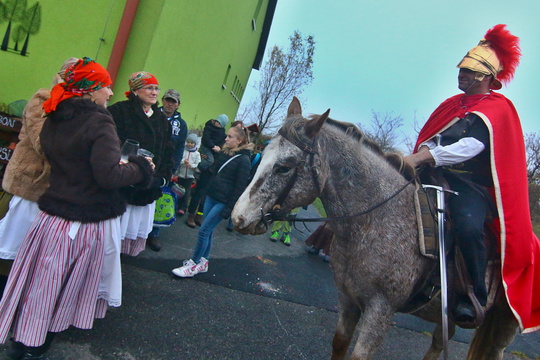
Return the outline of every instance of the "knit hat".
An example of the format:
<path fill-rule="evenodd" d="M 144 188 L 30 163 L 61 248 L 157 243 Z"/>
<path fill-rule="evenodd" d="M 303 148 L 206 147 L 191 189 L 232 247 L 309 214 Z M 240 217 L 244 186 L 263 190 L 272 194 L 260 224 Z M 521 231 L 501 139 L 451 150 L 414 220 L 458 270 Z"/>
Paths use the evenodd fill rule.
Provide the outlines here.
<path fill-rule="evenodd" d="M 101 89 L 112 84 L 111 77 L 105 68 L 88 57 L 84 57 L 83 59 L 79 59 L 76 63 L 68 67 L 65 73 L 65 81 L 54 86 L 51 90 L 51 97 L 43 103 L 43 108 L 47 114 L 54 111 L 60 102 L 75 96 L 81 96 Z"/>
<path fill-rule="evenodd" d="M 226 126 L 229 120 L 227 115 L 225 114 L 220 114 L 217 118 L 216 120 L 220 123 L 223 128 Z"/>
<path fill-rule="evenodd" d="M 198 140 L 198 136 L 194 133 L 192 133 L 187 136 L 186 142 L 189 141 L 193 142 L 193 143 L 197 144 Z"/>
<path fill-rule="evenodd" d="M 513 35 L 506 29 L 506 25 L 498 24 L 487 31 L 484 37 L 477 46 L 470 50 L 463 58 L 457 66 L 459 68 L 465 68 L 484 75 L 493 75 L 493 80 L 489 88 L 496 90 L 500 89 L 502 86 L 501 82 L 507 83 L 513 78 L 515 70 L 518 66 L 521 54 L 519 46 L 519 38 Z"/>
<path fill-rule="evenodd" d="M 166 98 L 172 99 L 178 103 L 180 103 L 180 96 L 179 92 L 173 89 L 168 89 L 163 96 L 162 99 L 168 99 Z"/>
<path fill-rule="evenodd" d="M 128 80 L 128 84 L 131 91 L 125 92 L 126 97 L 129 97 L 130 93 L 139 89 L 147 85 L 158 85 L 158 82 L 154 75 L 148 72 L 144 71 L 140 71 L 132 74 Z"/>

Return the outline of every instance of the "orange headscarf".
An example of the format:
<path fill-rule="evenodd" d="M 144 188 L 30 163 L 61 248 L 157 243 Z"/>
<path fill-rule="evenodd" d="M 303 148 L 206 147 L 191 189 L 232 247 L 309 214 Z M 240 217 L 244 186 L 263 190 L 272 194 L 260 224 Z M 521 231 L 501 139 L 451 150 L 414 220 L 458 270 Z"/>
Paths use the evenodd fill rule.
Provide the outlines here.
<path fill-rule="evenodd" d="M 62 101 L 70 98 L 74 96 L 81 96 L 101 89 L 112 84 L 112 80 L 107 70 L 90 58 L 84 57 L 68 68 L 65 74 L 65 82 L 56 85 L 52 88 L 50 98 L 43 103 L 43 108 L 47 114 L 55 110 L 58 104 Z"/>
<path fill-rule="evenodd" d="M 147 85 L 159 85 L 157 80 L 154 75 L 148 72 L 144 71 L 140 71 L 132 74 L 128 80 L 128 84 L 130 89 L 129 91 L 125 92 L 126 97 L 129 98 L 129 96 L 132 92 L 142 88 Z"/>

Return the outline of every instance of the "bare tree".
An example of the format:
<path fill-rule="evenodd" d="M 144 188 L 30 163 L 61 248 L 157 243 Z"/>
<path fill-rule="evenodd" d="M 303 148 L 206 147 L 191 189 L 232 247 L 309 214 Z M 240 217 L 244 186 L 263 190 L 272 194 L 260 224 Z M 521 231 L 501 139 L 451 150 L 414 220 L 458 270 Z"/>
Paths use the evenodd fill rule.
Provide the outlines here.
<path fill-rule="evenodd" d="M 243 121 L 257 123 L 261 131 L 272 132 L 279 126 L 286 107 L 294 96 L 299 96 L 303 91 L 305 86 L 309 85 L 313 79 L 313 74 L 312 70 L 315 45 L 314 37 L 310 35 L 304 38 L 298 30 L 289 37 L 290 43 L 288 52 L 276 45 L 269 52 L 269 59 L 263 64 L 259 81 L 254 85 L 258 90 L 258 97 L 246 106 L 242 106 L 240 113 L 244 115 Z"/>
<path fill-rule="evenodd" d="M 537 225 L 540 221 L 540 133 L 529 133 L 525 135 L 525 145 L 527 166 L 527 170 L 529 186 L 529 201 L 531 217 L 533 224 Z"/>
<path fill-rule="evenodd" d="M 525 135 L 525 147 L 526 151 L 527 167 L 529 183 L 539 183 L 540 179 L 540 133 L 529 133 Z"/>
<path fill-rule="evenodd" d="M 372 110 L 372 117 L 368 127 L 361 124 L 357 124 L 364 133 L 370 138 L 376 142 L 382 147 L 383 151 L 398 151 L 399 146 L 402 141 L 400 132 L 399 131 L 403 124 L 403 118 L 400 116 L 394 116 L 391 112 L 381 113 Z"/>
<path fill-rule="evenodd" d="M 423 124 L 422 124 L 418 121 L 416 109 L 413 116 L 413 124 L 412 122 L 413 134 L 411 135 L 405 135 L 403 142 L 405 150 L 406 153 L 409 154 L 413 153 L 419 133 L 421 129 Z"/>

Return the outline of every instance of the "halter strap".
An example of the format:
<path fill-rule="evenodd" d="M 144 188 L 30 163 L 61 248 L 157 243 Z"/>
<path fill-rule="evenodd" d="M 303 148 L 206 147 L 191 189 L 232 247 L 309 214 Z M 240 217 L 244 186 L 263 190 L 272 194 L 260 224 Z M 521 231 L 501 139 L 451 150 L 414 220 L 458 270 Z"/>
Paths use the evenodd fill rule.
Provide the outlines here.
<path fill-rule="evenodd" d="M 309 154 L 310 158 L 310 167 L 312 170 L 312 176 L 320 193 L 321 190 L 318 178 L 314 172 L 314 155 L 318 153 L 314 149 L 316 145 L 316 137 L 314 137 L 311 145 L 307 143 L 303 142 L 298 139 L 298 141 L 293 141 L 281 127 L 278 132 L 280 135 L 303 151 L 305 155 L 304 159 L 298 163 L 292 176 L 287 183 L 283 190 L 278 197 L 270 213 L 270 218 L 279 217 L 285 217 L 280 212 L 283 203 L 288 196 L 298 177 L 299 172 L 304 170 L 306 159 L 305 159 Z"/>

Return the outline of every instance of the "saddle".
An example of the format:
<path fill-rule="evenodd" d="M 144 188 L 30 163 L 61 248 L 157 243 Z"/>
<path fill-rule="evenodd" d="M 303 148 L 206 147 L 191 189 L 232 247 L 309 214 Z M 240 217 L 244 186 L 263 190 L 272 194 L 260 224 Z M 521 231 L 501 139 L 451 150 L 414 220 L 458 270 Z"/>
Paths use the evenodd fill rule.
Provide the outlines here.
<path fill-rule="evenodd" d="M 500 257 L 497 251 L 497 237 L 492 229 L 493 223 L 493 215 L 485 222 L 486 245 L 488 260 L 485 279 L 488 296 L 486 307 L 481 306 L 473 291 L 473 285 L 468 273 L 462 254 L 452 231 L 451 215 L 447 208 L 445 214 L 445 231 L 447 266 L 448 304 L 450 309 L 454 308 L 460 299 L 467 299 L 473 305 L 476 316 L 472 322 L 455 321 L 450 311 L 449 316 L 455 324 L 463 328 L 476 328 L 483 322 L 486 312 L 494 303 L 501 289 L 501 270 Z M 427 192 L 418 184 L 415 196 L 415 207 L 419 231 L 419 246 L 421 254 L 429 259 L 438 260 L 439 250 L 437 211 L 437 203 L 435 190 Z M 440 292 L 440 270 L 438 261 L 434 261 L 430 270 L 417 284 L 416 288 L 402 311 L 411 313 L 419 310 L 432 301 Z M 426 183 L 435 184 L 444 188 L 450 188 L 445 180 L 434 171 L 427 175 L 423 175 L 422 182 Z"/>

